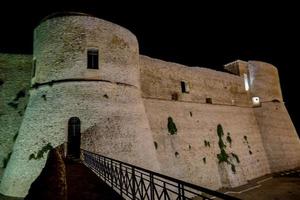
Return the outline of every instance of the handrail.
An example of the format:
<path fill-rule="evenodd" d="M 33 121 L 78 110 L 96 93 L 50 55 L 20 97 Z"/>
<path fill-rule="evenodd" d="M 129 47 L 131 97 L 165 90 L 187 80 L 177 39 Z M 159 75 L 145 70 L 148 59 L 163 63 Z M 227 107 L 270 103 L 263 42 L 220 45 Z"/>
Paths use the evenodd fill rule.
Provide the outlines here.
<path fill-rule="evenodd" d="M 81 149 L 83 156 L 83 163 L 102 179 L 104 181 L 109 184 L 114 189 L 123 197 L 124 195 L 130 199 L 144 199 L 151 200 L 160 199 L 169 200 L 173 199 L 180 200 L 191 200 L 195 197 L 200 197 L 203 199 L 211 199 L 216 198 L 222 199 L 237 200 L 238 198 L 234 197 L 212 190 L 199 186 L 180 180 L 155 172 L 143 168 L 124 162 Z"/>

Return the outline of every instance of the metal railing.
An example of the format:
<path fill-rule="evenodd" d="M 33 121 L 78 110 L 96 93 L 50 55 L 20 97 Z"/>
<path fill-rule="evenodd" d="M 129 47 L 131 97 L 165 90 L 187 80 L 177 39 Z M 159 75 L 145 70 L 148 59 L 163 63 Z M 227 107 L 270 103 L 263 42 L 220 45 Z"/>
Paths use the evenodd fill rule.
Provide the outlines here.
<path fill-rule="evenodd" d="M 123 197 L 128 197 L 125 199 L 148 200 L 175 200 L 216 199 L 228 199 L 237 200 L 238 198 L 205 188 L 189 183 L 167 176 L 139 167 L 120 161 L 100 155 L 81 149 L 83 157 L 83 163 L 111 187 Z"/>

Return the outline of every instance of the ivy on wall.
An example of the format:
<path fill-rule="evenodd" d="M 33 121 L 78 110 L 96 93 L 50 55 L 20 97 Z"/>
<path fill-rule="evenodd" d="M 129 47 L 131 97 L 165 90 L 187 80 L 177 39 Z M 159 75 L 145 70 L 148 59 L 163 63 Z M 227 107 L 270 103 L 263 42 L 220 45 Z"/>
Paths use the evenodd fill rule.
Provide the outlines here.
<path fill-rule="evenodd" d="M 172 117 L 168 117 L 168 125 L 167 123 L 168 128 L 168 132 L 172 135 L 177 134 L 177 129 L 176 125 L 173 120 Z"/>
<path fill-rule="evenodd" d="M 249 144 L 247 136 L 244 136 L 244 143 L 247 144 L 249 154 L 252 155 L 253 154 L 251 150 L 251 146 Z"/>
<path fill-rule="evenodd" d="M 226 147 L 227 147 L 224 142 L 223 139 L 224 134 L 222 125 L 220 124 L 218 124 L 217 128 L 217 132 L 219 140 L 218 143 L 220 150 L 220 152 L 217 156 L 219 163 L 223 163 L 223 162 L 228 164 L 231 165 L 231 169 L 233 173 L 236 173 L 236 168 L 233 162 L 232 158 L 234 158 L 238 164 L 239 163 L 240 163 L 239 157 L 236 154 L 232 153 L 227 153 L 226 151 Z M 231 145 L 232 139 L 230 138 L 230 143 L 226 137 L 227 142 Z M 229 135 L 226 136 L 229 137 L 227 136 L 231 137 Z"/>

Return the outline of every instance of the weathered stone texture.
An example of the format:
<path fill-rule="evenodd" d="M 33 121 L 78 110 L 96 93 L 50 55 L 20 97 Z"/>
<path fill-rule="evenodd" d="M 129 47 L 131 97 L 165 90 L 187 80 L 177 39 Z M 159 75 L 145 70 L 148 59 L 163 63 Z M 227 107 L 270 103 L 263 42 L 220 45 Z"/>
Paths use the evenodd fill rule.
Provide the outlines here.
<path fill-rule="evenodd" d="M 35 29 L 33 58 L 36 62 L 36 75 L 31 81 L 34 86 L 30 91 L 27 109 L 24 114 L 27 95 L 16 100 L 19 106 L 15 109 L 8 105 L 20 90 L 25 89 L 26 94 L 30 84 L 31 64 L 31 56 L 12 55 L 0 54 L 0 79 L 4 79 L 1 86 L 0 129 L 0 158 L 3 159 L 11 150 L 15 133 L 20 129 L 11 157 L 2 179 L 0 192 L 12 196 L 25 196 L 31 184 L 38 176 L 45 164 L 46 155 L 39 160 L 29 159 L 31 154 L 35 154 L 49 143 L 54 147 L 66 142 L 68 137 L 68 120 L 72 117 L 78 117 L 81 122 L 81 148 L 130 163 L 197 184 L 215 189 L 222 187 L 233 187 L 241 185 L 254 178 L 273 172 L 300 166 L 300 148 L 298 136 L 283 102 L 277 69 L 268 63 L 256 61 L 239 61 L 228 64 L 225 68 L 236 75 L 203 68 L 185 66 L 139 55 L 136 37 L 127 30 L 119 26 L 94 17 L 83 15 L 72 16 L 68 15 L 46 19 Z M 217 156 L 220 152 L 217 124 L 222 125 L 224 130 L 223 138 L 229 158 L 235 167 L 236 173 L 228 163 L 219 163 Z M 99 49 L 99 69 L 87 69 L 87 51 L 90 47 Z M 168 130 L 168 120 L 171 116 L 177 128 L 177 133 L 171 135 Z M 187 83 L 189 91 L 185 93 L 181 91 L 181 81 Z M 262 104 L 253 105 L 251 97 L 260 97 Z M 248 76 L 249 90 L 244 85 Z M 231 153 L 235 153 L 239 159 L 239 164 Z M 232 141 L 227 140 L 228 132 Z"/>
<path fill-rule="evenodd" d="M 250 106 L 250 101 L 249 94 L 245 90 L 243 78 L 227 73 L 217 71 L 205 68 L 191 67 L 163 61 L 144 56 L 140 56 L 142 94 L 144 98 L 151 98 L 171 100 L 173 93 L 178 93 L 178 101 L 183 101 L 199 103 L 205 103 L 206 98 L 211 98 L 214 105 L 215 104 Z M 189 84 L 190 92 L 188 93 L 182 93 L 180 85 L 181 81 L 185 81 Z"/>
<path fill-rule="evenodd" d="M 55 80 L 72 79 L 87 79 L 106 80 L 114 82 L 120 82 L 125 83 L 139 87 L 139 74 L 138 61 L 139 57 L 138 48 L 138 44 L 135 36 L 127 30 L 119 26 L 97 18 L 86 16 L 68 16 L 49 19 L 40 24 L 34 31 L 35 36 L 34 45 L 34 59 L 36 59 L 36 76 L 33 80 L 33 83 L 42 83 Z M 99 51 L 99 70 L 91 69 L 87 69 L 87 49 L 96 47 Z"/>
<path fill-rule="evenodd" d="M 0 79 L 1 83 L 0 88 L 0 179 L 1 181 L 3 168 L 6 161 L 4 160 L 8 160 L 10 152 L 12 152 L 13 143 L 17 136 L 20 125 L 25 111 L 28 98 L 28 90 L 30 86 L 31 67 L 32 55 L 0 54 Z M 19 98 L 17 98 L 18 93 L 20 93 Z"/>
<path fill-rule="evenodd" d="M 299 154 L 300 150 L 300 141 L 294 126 L 283 103 L 275 102 L 267 102 L 262 104 L 262 107 L 256 108 L 254 110 L 256 118 L 260 128 L 260 131 L 267 155 L 268 155 L 271 171 L 274 172 L 295 168 L 300 166 L 300 158 Z"/>
<path fill-rule="evenodd" d="M 258 96 L 262 102 L 277 100 L 282 102 L 283 100 L 281 91 L 279 78 L 278 73 L 276 67 L 268 63 L 263 62 L 259 61 L 249 61 L 248 63 L 250 83 L 250 89 L 253 97 L 254 96 Z"/>
<path fill-rule="evenodd" d="M 261 176 L 270 172 L 258 126 L 252 108 L 241 108 L 232 106 L 197 104 L 193 103 L 148 99 L 144 99 L 147 114 L 154 139 L 157 144 L 157 153 L 161 166 L 162 173 L 200 185 L 206 186 L 215 189 L 226 186 L 235 186 L 243 184 L 248 180 Z M 229 153 L 233 152 L 240 158 L 240 164 L 236 163 L 237 174 L 233 174 L 228 163 L 229 170 L 219 170 L 219 166 L 217 156 L 220 152 L 218 144 L 217 125 L 222 124 L 224 131 L 224 140 L 227 146 L 225 150 Z M 172 117 L 177 127 L 178 131 L 176 135 L 169 135 L 167 126 L 168 117 Z M 232 140 L 232 145 L 230 146 L 226 139 L 228 131 Z M 225 173 L 226 180 L 221 180 L 222 173 Z M 204 141 L 210 142 L 210 147 L 206 146 Z M 248 144 L 247 144 L 243 136 L 247 136 Z M 249 146 L 250 146 L 252 154 L 249 154 Z M 206 164 L 202 159 L 206 157 Z M 174 155 L 178 151 L 178 156 Z"/>

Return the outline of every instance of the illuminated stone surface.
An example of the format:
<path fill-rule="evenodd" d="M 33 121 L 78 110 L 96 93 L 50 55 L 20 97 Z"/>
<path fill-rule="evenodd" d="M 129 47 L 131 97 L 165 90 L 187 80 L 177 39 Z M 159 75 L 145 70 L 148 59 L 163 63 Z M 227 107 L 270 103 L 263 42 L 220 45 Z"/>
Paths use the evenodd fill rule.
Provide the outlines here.
<path fill-rule="evenodd" d="M 300 146 L 297 134 L 283 102 L 277 69 L 268 63 L 256 61 L 238 61 L 227 64 L 225 68 L 233 74 L 197 67 L 189 67 L 140 55 L 138 51 L 138 43 L 134 35 L 120 26 L 89 16 L 74 16 L 55 17 L 44 21 L 35 29 L 33 58 L 36 63 L 36 76 L 30 80 L 34 87 L 30 90 L 30 96 L 21 126 L 21 116 L 11 125 L 1 120 L 1 138 L 5 147 L 1 152 L 0 156 L 5 157 L 11 151 L 13 134 L 19 127 L 19 135 L 15 143 L 14 148 L 1 182 L 0 193 L 12 196 L 25 196 L 31 184 L 39 174 L 45 163 L 45 157 L 39 160 L 29 160 L 30 154 L 37 152 L 48 143 L 57 146 L 68 141 L 68 120 L 72 117 L 78 117 L 81 122 L 81 148 L 101 154 L 197 184 L 215 189 L 222 187 L 232 187 L 244 184 L 249 180 L 270 173 L 300 166 Z M 217 156 L 220 152 L 217 131 L 217 124 L 223 125 L 226 151 L 238 155 L 240 162 L 232 161 L 237 173 L 233 173 L 230 165 L 218 162 Z M 1 86 L 1 98 L 6 100 L 1 105 L 1 112 L 8 116 L 0 119 L 16 119 L 13 108 L 6 105 L 20 88 L 11 83 L 8 88 L 5 84 Z M 99 70 L 87 69 L 87 49 L 99 49 Z M 15 62 L 11 65 L 14 71 L 20 66 L 25 66 L 24 76 L 19 76 L 28 92 L 31 70 L 28 56 L 27 60 L 21 65 Z M 167 124 L 171 116 L 177 128 L 177 134 L 169 135 Z M 0 70 L 9 70 L 2 63 L 17 59 L 5 56 L 0 63 Z M 185 81 L 189 88 L 189 93 L 181 93 L 181 81 Z M 253 106 L 252 97 L 260 97 L 261 107 Z M 229 134 L 232 141 L 230 145 L 226 138 Z M 245 88 L 245 73 L 249 85 Z M 210 145 L 205 145 L 204 141 L 208 141 Z M 23 98 L 24 105 L 28 99 Z"/>

